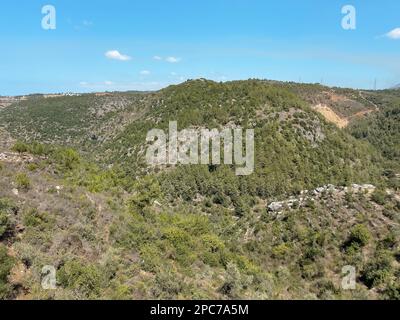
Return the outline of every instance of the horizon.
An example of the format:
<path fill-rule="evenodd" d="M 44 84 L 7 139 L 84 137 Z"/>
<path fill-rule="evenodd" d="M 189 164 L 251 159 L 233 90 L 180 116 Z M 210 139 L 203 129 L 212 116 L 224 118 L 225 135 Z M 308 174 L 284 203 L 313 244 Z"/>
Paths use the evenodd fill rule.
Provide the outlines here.
<path fill-rule="evenodd" d="M 309 0 L 298 3 L 288 0 L 276 2 L 256 0 L 221 0 L 215 1 L 207 0 L 197 3 L 188 3 L 181 0 L 173 0 L 167 3 L 161 0 L 139 1 L 116 0 L 112 4 L 105 0 L 87 2 L 55 0 L 48 3 L 49 7 L 39 0 L 19 1 L 2 4 L 2 12 L 7 12 L 0 19 L 0 34 L 4 49 L 0 53 L 0 96 L 17 96 L 35 94 L 114 92 L 139 91 L 154 91 L 192 79 L 204 78 L 219 82 L 253 79 L 273 79 L 277 81 L 314 84 L 319 83 L 325 86 L 366 90 L 392 88 L 400 83 L 400 59 L 398 59 L 400 40 L 399 2 L 394 0 L 383 0 L 378 3 L 372 0 L 356 0 L 350 3 L 355 12 L 349 10 L 347 2 L 336 0 L 325 3 Z"/>
<path fill-rule="evenodd" d="M 194 79 L 188 79 L 179 83 L 172 83 L 158 89 L 148 90 L 125 90 L 103 91 L 85 91 L 87 92 L 79 91 L 50 92 L 34 92 L 26 94 L 14 95 L 4 95 L 0 94 L 0 97 L 26 97 L 38 95 L 66 95 L 70 94 L 73 95 L 96 94 L 100 94 L 127 93 L 137 92 L 141 93 L 152 92 L 157 92 L 167 88 L 171 86 L 178 86 L 183 84 L 187 82 L 203 80 L 207 81 L 211 81 L 217 83 L 226 83 L 242 81 L 249 81 L 253 80 L 257 81 L 276 82 L 286 84 L 292 83 L 298 85 L 318 85 L 326 88 L 333 89 L 344 89 L 367 91 L 381 91 L 394 90 L 399 89 L 399 84 L 389 88 L 375 89 L 377 90 L 372 89 L 354 88 L 348 87 L 332 86 L 326 85 L 319 83 L 311 83 L 291 81 L 283 81 L 272 79 L 259 79 L 255 78 L 243 79 L 236 79 L 224 81 L 216 81 L 211 79 L 203 78 L 196 78 Z"/>

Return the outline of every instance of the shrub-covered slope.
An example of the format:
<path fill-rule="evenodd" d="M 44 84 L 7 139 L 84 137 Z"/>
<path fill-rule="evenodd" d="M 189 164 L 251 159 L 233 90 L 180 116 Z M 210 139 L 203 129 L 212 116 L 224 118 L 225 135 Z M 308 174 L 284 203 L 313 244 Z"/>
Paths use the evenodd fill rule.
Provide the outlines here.
<path fill-rule="evenodd" d="M 294 201 L 291 208 L 283 206 L 279 211 L 271 211 L 262 199 L 255 198 L 246 214 L 237 214 L 224 204 L 212 202 L 208 196 L 194 201 L 170 201 L 154 174 L 135 181 L 112 170 L 103 170 L 92 164 L 88 163 L 70 149 L 28 147 L 28 153 L 8 153 L 0 172 L 0 297 L 23 299 L 181 299 L 238 299 L 308 299 L 375 298 L 394 299 L 399 297 L 399 240 L 400 204 L 399 194 L 386 192 L 378 189 L 372 193 L 352 188 L 347 189 L 331 187 L 327 191 L 304 193 L 305 203 Z M 357 283 L 355 290 L 344 290 L 342 286 L 342 268 L 348 265 L 356 267 Z M 56 290 L 46 290 L 42 288 L 43 266 L 53 266 L 56 271 Z"/>
<path fill-rule="evenodd" d="M 362 96 L 379 109 L 348 129 L 340 130 L 313 110 L 303 93 L 316 87 L 253 80 L 224 83 L 196 80 L 151 93 L 119 93 L 73 97 L 45 98 L 35 97 L 7 107 L 0 112 L 0 298 L 99 298 L 148 299 L 153 298 L 282 299 L 399 298 L 400 200 L 396 167 L 392 165 L 396 160 L 396 101 L 395 91 L 371 93 Z M 143 158 L 147 131 L 154 128 L 167 130 L 169 121 L 177 121 L 179 128 L 221 128 L 237 126 L 255 130 L 255 171 L 249 176 L 236 176 L 233 165 L 164 166 L 158 169 L 148 167 Z M 41 285 L 42 269 L 46 265 L 55 266 L 57 278 L 57 290 L 44 290 Z M 356 267 L 357 285 L 355 290 L 344 290 L 342 286 L 342 268 L 347 265 Z M 358 135 L 365 129 L 363 120 L 371 123 L 367 136 Z"/>

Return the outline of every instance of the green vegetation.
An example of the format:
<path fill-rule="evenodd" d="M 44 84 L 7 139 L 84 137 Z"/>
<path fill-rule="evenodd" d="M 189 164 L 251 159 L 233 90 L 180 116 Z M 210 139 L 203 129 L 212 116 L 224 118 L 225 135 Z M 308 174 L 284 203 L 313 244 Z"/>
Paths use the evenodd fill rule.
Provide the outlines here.
<path fill-rule="evenodd" d="M 12 230 L 13 227 L 12 214 L 15 213 L 15 206 L 12 205 L 11 202 L 6 199 L 1 199 L 0 197 L 0 240 L 5 236 L 8 231 Z"/>
<path fill-rule="evenodd" d="M 390 92 L 385 92 L 379 93 L 371 97 L 380 108 L 379 112 L 377 112 L 367 117 L 354 122 L 349 128 L 349 132 L 358 139 L 367 141 L 377 148 L 388 161 L 387 165 L 388 169 L 387 175 L 390 176 L 394 170 L 399 171 L 400 155 L 400 147 L 399 143 L 400 139 L 400 130 L 399 126 L 400 116 L 400 95 L 397 93 L 388 91 Z"/>
<path fill-rule="evenodd" d="M 370 288 L 378 286 L 384 284 L 388 279 L 391 275 L 393 271 L 392 264 L 393 259 L 390 253 L 380 252 L 374 260 L 374 261 L 368 263 L 365 268 L 363 272 L 362 279 L 365 284 Z"/>
<path fill-rule="evenodd" d="M 7 279 L 14 264 L 14 260 L 7 254 L 7 248 L 3 245 L 0 244 L 0 299 L 3 299 L 8 298 L 10 293 L 11 293 L 11 289 Z"/>
<path fill-rule="evenodd" d="M 376 189 L 372 195 L 371 199 L 376 203 L 382 205 L 384 205 L 387 201 L 388 196 L 384 190 L 382 190 Z"/>
<path fill-rule="evenodd" d="M 25 174 L 27 173 L 18 173 L 15 178 L 15 182 L 17 187 L 26 191 L 31 187 L 31 183 L 29 177 Z"/>
<path fill-rule="evenodd" d="M 34 97 L 0 111 L 0 122 L 17 141 L 12 148 L 19 161 L 3 161 L 0 175 L 0 298 L 67 299 L 254 299 L 399 299 L 400 204 L 396 191 L 397 175 L 395 150 L 398 146 L 392 123 L 386 128 L 380 119 L 374 137 L 381 129 L 388 133 L 382 146 L 369 137 L 358 137 L 356 127 L 340 130 L 327 122 L 308 105 L 328 88 L 316 85 L 285 84 L 254 80 L 225 83 L 197 80 L 170 87 L 155 93 L 115 93 L 100 97 L 93 94 L 76 97 L 48 98 Z M 255 130 L 256 146 L 255 173 L 249 176 L 237 177 L 231 165 L 170 166 L 165 168 L 147 168 L 143 158 L 146 133 L 151 128 L 167 129 L 169 120 L 177 120 L 180 128 L 224 128 L 234 124 Z M 348 264 L 357 269 L 357 287 L 354 291 L 341 289 L 341 269 Z M 41 270 L 47 264 L 56 268 L 57 290 L 43 290 L 41 286 Z M 397 99 L 394 93 L 366 93 L 368 100 L 383 108 Z M 335 89 L 334 93 L 352 99 L 355 109 L 370 108 L 356 91 Z M 291 207 L 286 205 L 278 212 L 268 210 L 268 203 L 293 197 Z M 350 188 L 313 194 L 312 189 L 328 184 Z M 351 184 L 369 183 L 379 187 L 372 193 L 355 190 Z M 20 277 L 9 277 L 12 266 L 18 266 Z M 347 116 L 352 112 L 343 104 L 335 107 Z M 25 192 L 14 193 L 13 185 Z M 27 156 L 33 158 L 27 163 L 23 158 Z"/>
<path fill-rule="evenodd" d="M 355 225 L 350 231 L 350 235 L 346 243 L 345 244 L 346 250 L 350 252 L 358 249 L 367 245 L 371 239 L 371 235 L 368 229 L 363 225 Z"/>
<path fill-rule="evenodd" d="M 28 145 L 20 141 L 17 141 L 12 148 L 12 152 L 13 151 L 20 153 L 23 153 L 28 151 Z"/>

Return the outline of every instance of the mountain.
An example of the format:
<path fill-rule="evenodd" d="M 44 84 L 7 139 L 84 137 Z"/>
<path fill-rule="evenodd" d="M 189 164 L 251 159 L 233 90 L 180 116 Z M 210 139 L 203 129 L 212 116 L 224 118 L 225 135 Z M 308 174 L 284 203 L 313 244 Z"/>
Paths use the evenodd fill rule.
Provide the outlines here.
<path fill-rule="evenodd" d="M 262 80 L 237 81 L 221 83 L 201 79 L 190 81 L 155 92 L 132 92 L 53 97 L 35 96 L 14 103 L 0 110 L 0 248 L 0 297 L 15 298 L 164 299 L 304 299 L 322 299 L 397 298 L 400 293 L 399 273 L 400 247 L 400 205 L 398 160 L 399 94 L 395 91 L 365 91 Z M 203 129 L 223 130 L 241 127 L 254 130 L 255 157 L 253 174 L 236 176 L 236 162 L 229 164 L 149 166 L 145 160 L 148 132 L 152 129 L 169 131 L 170 121 L 177 121 L 178 130 L 191 129 L 192 135 Z M 42 290 L 40 278 L 44 265 L 56 268 L 57 290 Z M 349 265 L 356 268 L 356 290 L 345 290 L 342 286 L 342 268 Z"/>
<path fill-rule="evenodd" d="M 29 100 L 12 106 L 0 115 L 6 129 L 19 139 L 26 141 L 33 141 L 71 146 L 86 154 L 93 159 L 106 165 L 119 164 L 126 170 L 135 174 L 149 170 L 144 162 L 144 154 L 146 135 L 150 129 L 155 128 L 167 130 L 170 119 L 177 121 L 179 129 L 194 127 L 198 128 L 221 129 L 231 124 L 254 129 L 256 138 L 256 162 L 263 165 L 256 167 L 256 178 L 243 179 L 253 185 L 251 192 L 260 196 L 275 195 L 288 191 L 293 192 L 327 183 L 343 184 L 349 181 L 358 182 L 374 181 L 378 168 L 371 160 L 379 155 L 367 145 L 361 144 L 349 135 L 326 123 L 292 88 L 263 81 L 241 81 L 223 84 L 202 80 L 197 80 L 170 87 L 155 93 L 110 94 L 106 96 L 86 95 L 79 97 L 46 98 Z M 284 161 L 275 161 L 281 155 L 285 155 Z M 187 168 L 179 168 L 177 172 L 192 170 Z M 265 181 L 270 184 L 266 189 Z M 232 179 L 238 181 L 233 175 Z"/>

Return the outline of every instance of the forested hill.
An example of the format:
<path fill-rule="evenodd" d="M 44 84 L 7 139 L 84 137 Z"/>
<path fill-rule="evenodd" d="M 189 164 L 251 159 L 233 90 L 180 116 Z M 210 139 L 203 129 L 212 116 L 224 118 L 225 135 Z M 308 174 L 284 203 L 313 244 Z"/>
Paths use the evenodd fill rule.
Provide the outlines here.
<path fill-rule="evenodd" d="M 255 130 L 256 147 L 255 174 L 240 183 L 250 194 L 262 197 L 294 192 L 327 183 L 342 184 L 354 182 L 375 182 L 379 175 L 380 156 L 371 145 L 359 141 L 326 121 L 303 96 L 308 95 L 316 101 L 329 89 L 321 86 L 285 84 L 254 80 L 218 83 L 201 79 L 170 87 L 154 93 L 114 93 L 100 96 L 92 94 L 75 97 L 35 98 L 15 104 L 0 113 L 0 122 L 14 137 L 24 141 L 36 141 L 49 144 L 58 144 L 75 148 L 98 163 L 120 165 L 133 175 L 144 174 L 148 169 L 143 158 L 147 131 L 153 128 L 167 129 L 169 121 L 177 121 L 179 129 L 194 128 L 222 129 L 227 126 L 234 125 Z M 173 174 L 187 176 L 186 170 L 200 171 L 200 176 L 209 175 L 204 167 L 186 167 L 177 169 Z M 231 175 L 232 169 L 221 166 L 213 175 L 222 170 L 225 177 L 239 183 L 238 178 Z"/>
<path fill-rule="evenodd" d="M 259 80 L 237 81 L 222 83 L 199 79 L 168 87 L 156 92 L 124 92 L 51 97 L 36 95 L 3 107 L 0 113 L 0 298 L 23 298 L 154 299 L 166 298 L 225 299 L 320 299 L 399 298 L 400 220 L 399 167 L 399 90 L 372 91 L 331 88 L 322 86 Z M 240 127 L 254 130 L 255 138 L 254 172 L 247 176 L 236 176 L 235 165 L 177 165 L 149 166 L 144 159 L 147 132 L 154 128 L 168 131 L 169 121 L 177 121 L 179 129 L 219 129 Z M 41 286 L 41 271 L 45 265 L 54 266 L 57 276 L 57 290 L 44 290 Z M 349 265 L 356 267 L 356 290 L 344 290 L 341 284 L 342 268 Z"/>

